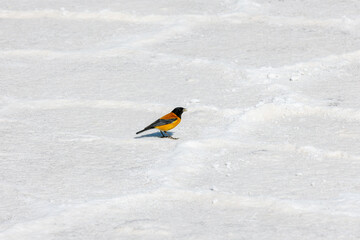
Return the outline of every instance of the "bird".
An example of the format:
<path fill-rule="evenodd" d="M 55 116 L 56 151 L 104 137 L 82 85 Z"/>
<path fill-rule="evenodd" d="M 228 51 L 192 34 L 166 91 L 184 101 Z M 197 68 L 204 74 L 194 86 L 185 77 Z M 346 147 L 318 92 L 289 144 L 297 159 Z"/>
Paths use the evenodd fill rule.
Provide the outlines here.
<path fill-rule="evenodd" d="M 159 129 L 162 136 L 162 138 L 166 138 L 177 139 L 179 138 L 174 138 L 168 135 L 167 132 L 168 131 L 176 127 L 181 121 L 181 117 L 182 113 L 187 111 L 187 109 L 182 107 L 177 107 L 170 112 L 170 113 L 163 116 L 142 130 L 135 133 L 137 134 L 141 133 L 150 129 L 155 129 L 153 128 Z"/>

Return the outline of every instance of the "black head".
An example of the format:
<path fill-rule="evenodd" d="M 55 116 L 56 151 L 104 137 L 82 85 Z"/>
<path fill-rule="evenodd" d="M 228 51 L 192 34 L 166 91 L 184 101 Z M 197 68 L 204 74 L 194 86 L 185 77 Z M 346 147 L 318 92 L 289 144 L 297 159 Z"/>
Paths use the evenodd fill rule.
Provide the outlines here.
<path fill-rule="evenodd" d="M 187 109 L 180 107 L 175 108 L 172 112 L 172 113 L 176 114 L 179 118 L 181 118 L 182 113 L 188 110 L 185 110 Z"/>

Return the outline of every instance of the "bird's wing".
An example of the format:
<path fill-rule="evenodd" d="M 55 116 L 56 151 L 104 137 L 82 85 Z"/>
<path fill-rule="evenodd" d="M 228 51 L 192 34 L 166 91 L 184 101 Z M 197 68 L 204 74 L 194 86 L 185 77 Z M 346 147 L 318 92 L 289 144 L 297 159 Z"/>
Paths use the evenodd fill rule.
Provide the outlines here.
<path fill-rule="evenodd" d="M 153 128 L 159 126 L 161 126 L 165 125 L 170 124 L 177 120 L 177 118 L 173 118 L 169 119 L 159 119 L 154 122 L 147 127 L 145 128 Z"/>
<path fill-rule="evenodd" d="M 170 124 L 177 120 L 177 118 L 172 118 L 174 119 L 159 119 L 154 122 L 148 126 L 146 127 L 142 130 L 136 133 L 137 134 L 138 134 L 147 130 L 152 129 L 156 127 L 165 125 Z"/>

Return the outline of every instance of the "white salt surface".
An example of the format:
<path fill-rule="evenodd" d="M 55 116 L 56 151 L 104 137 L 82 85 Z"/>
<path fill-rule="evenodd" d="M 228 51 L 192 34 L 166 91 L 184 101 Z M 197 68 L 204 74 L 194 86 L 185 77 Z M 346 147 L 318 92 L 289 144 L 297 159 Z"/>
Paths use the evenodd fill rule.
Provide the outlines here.
<path fill-rule="evenodd" d="M 0 10 L 0 240 L 41 240 L 178 239 L 291 240 L 302 239 L 351 240 L 360 238 L 360 2 L 348 0 L 265 0 L 183 0 L 135 1 L 1 0 Z M 140 136 L 134 133 L 177 106 L 188 107 L 180 125 L 171 132 L 180 140 L 161 139 L 156 131 L 146 132 Z"/>

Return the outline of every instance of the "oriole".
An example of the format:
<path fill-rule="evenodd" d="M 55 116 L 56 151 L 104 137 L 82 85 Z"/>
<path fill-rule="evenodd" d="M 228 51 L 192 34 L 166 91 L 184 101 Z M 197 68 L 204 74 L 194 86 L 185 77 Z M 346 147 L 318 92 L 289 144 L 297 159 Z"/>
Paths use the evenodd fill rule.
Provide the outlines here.
<path fill-rule="evenodd" d="M 162 135 L 162 137 L 166 137 L 174 139 L 178 139 L 172 137 L 167 134 L 167 130 L 168 131 L 174 128 L 179 124 L 181 120 L 181 116 L 183 112 L 187 111 L 186 109 L 181 107 L 176 107 L 173 111 L 166 115 L 165 115 L 154 122 L 140 131 L 135 134 L 138 134 L 147 130 L 155 128 L 160 130 L 160 132 Z"/>

